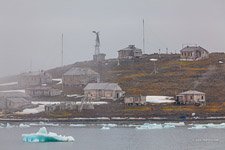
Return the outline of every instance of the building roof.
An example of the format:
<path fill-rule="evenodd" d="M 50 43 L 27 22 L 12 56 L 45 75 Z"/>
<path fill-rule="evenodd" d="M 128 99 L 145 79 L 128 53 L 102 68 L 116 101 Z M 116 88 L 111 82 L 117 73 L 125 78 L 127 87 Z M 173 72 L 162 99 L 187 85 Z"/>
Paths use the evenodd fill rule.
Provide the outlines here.
<path fill-rule="evenodd" d="M 82 68 L 78 67 L 74 67 L 72 68 L 65 73 L 63 74 L 66 75 L 100 75 L 98 73 L 89 68 Z"/>
<path fill-rule="evenodd" d="M 36 71 L 30 72 L 32 71 L 28 72 L 25 72 L 19 75 L 26 76 L 32 76 L 45 75 L 45 74 L 48 75 L 49 75 L 49 74 L 42 70 L 43 71 Z"/>
<path fill-rule="evenodd" d="M 141 51 L 141 49 L 135 47 L 135 45 L 129 45 L 129 46 L 123 49 L 119 50 L 120 51 Z"/>
<path fill-rule="evenodd" d="M 187 46 L 180 50 L 182 52 L 189 52 L 198 51 L 196 50 L 200 51 L 204 51 L 208 53 L 209 52 L 205 49 L 199 46 Z"/>
<path fill-rule="evenodd" d="M 121 87 L 116 83 L 91 83 L 87 84 L 87 86 L 83 89 L 86 90 L 115 90 L 122 91 Z"/>
<path fill-rule="evenodd" d="M 190 91 L 183 92 L 178 95 L 183 95 L 196 94 L 205 94 L 205 93 L 193 90 L 188 90 Z"/>

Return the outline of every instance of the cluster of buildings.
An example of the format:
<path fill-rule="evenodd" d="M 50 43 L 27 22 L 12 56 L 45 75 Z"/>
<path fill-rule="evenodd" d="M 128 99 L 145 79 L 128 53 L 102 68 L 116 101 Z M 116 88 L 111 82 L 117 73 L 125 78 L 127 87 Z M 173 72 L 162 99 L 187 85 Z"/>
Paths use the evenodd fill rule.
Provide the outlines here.
<path fill-rule="evenodd" d="M 31 97 L 47 97 L 60 96 L 64 87 L 82 87 L 85 99 L 94 101 L 105 100 L 116 100 L 123 99 L 125 104 L 129 106 L 137 106 L 146 104 L 146 96 L 135 96 L 125 97 L 125 93 L 120 86 L 116 83 L 108 83 L 100 82 L 100 74 L 97 72 L 89 68 L 74 67 L 66 71 L 62 76 L 62 90 L 57 89 L 53 87 L 52 76 L 48 73 L 44 71 L 34 72 L 29 72 L 20 74 L 18 81 L 18 87 L 20 88 L 25 89 L 25 93 L 12 93 L 8 94 L 6 93 L 0 92 L 0 109 L 5 110 L 9 109 L 12 110 L 20 109 L 27 106 L 31 105 Z M 203 48 L 199 46 L 187 46 L 181 49 L 181 61 L 195 61 L 205 59 L 209 57 L 209 52 Z M 180 93 L 176 97 L 176 104 L 195 104 L 200 105 L 205 104 L 205 93 L 200 92 L 196 91 L 189 91 Z M 118 59 L 123 60 L 143 57 L 142 50 L 138 48 L 133 45 L 127 45 L 129 46 L 118 51 Z M 105 59 L 105 54 L 99 52 L 99 47 L 100 43 L 97 31 L 96 33 L 97 37 L 96 38 L 95 54 L 93 56 L 93 60 L 97 62 L 103 62 Z M 58 110 L 68 108 L 75 109 L 71 102 L 70 105 L 50 106 L 46 106 L 46 110 L 49 111 Z"/>

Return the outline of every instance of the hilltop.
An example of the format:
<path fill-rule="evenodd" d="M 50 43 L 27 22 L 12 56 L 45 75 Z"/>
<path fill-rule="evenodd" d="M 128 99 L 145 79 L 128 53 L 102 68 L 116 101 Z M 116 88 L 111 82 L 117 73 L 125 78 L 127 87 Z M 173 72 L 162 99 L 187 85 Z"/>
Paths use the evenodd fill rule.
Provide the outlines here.
<path fill-rule="evenodd" d="M 48 70 L 48 72 L 52 74 L 53 78 L 61 78 L 63 73 L 70 69 L 72 67 L 78 66 L 81 67 L 88 67 L 92 69 L 101 74 L 101 80 L 104 82 L 114 82 L 118 83 L 126 93 L 126 95 L 161 95 L 174 96 L 180 92 L 192 89 L 193 90 L 198 90 L 206 93 L 207 101 L 225 101 L 225 89 L 222 87 L 225 87 L 225 64 L 220 64 L 217 62 L 221 61 L 225 62 L 225 53 L 211 53 L 209 59 L 202 60 L 198 61 L 180 61 L 179 58 L 180 58 L 178 54 L 160 54 L 160 58 L 158 54 L 147 55 L 143 58 L 137 59 L 121 60 L 118 66 L 118 59 L 113 59 L 107 60 L 103 63 L 96 63 L 92 61 L 79 62 L 69 65 Z M 154 66 L 150 59 L 152 58 L 157 58 L 158 60 L 156 64 L 158 71 L 157 75 L 152 73 Z M 76 92 L 82 93 L 82 89 L 79 90 L 75 89 L 67 89 L 67 92 L 78 91 Z"/>

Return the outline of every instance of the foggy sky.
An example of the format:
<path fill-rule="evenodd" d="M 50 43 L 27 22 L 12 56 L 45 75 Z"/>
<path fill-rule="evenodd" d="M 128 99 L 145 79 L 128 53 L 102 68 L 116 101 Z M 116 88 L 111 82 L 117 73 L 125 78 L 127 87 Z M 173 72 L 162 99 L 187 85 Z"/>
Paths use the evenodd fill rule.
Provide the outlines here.
<path fill-rule="evenodd" d="M 101 48 L 101 52 L 106 53 L 108 58 L 112 58 L 117 57 L 117 51 L 125 47 L 130 44 L 135 44 L 137 48 L 142 48 L 142 19 L 145 19 L 146 53 L 150 53 L 157 52 L 160 48 L 164 53 L 166 48 L 171 52 L 180 51 L 182 44 L 188 43 L 193 44 L 197 44 L 207 49 L 211 52 L 216 51 L 225 52 L 225 0 L 0 0 L 0 76 L 10 75 L 19 73 L 30 70 L 30 65 L 32 61 L 32 70 L 48 69 L 54 67 L 60 66 L 61 62 L 61 34 L 64 33 L 64 65 L 69 64 L 79 61 L 91 59 L 94 52 L 95 36 L 92 32 L 93 30 L 100 31 Z"/>

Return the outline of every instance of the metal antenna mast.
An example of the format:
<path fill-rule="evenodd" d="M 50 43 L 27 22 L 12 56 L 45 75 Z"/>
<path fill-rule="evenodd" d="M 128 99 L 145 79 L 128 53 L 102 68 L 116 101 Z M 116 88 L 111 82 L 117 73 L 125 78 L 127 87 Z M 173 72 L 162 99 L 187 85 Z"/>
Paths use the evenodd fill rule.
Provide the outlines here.
<path fill-rule="evenodd" d="M 144 18 L 143 21 L 143 55 L 145 52 L 145 31 Z"/>
<path fill-rule="evenodd" d="M 64 62 L 63 61 L 63 53 L 64 55 L 63 49 L 64 45 L 63 44 L 63 33 L 62 35 L 62 44 L 61 57 L 61 65 L 62 67 Z"/>

